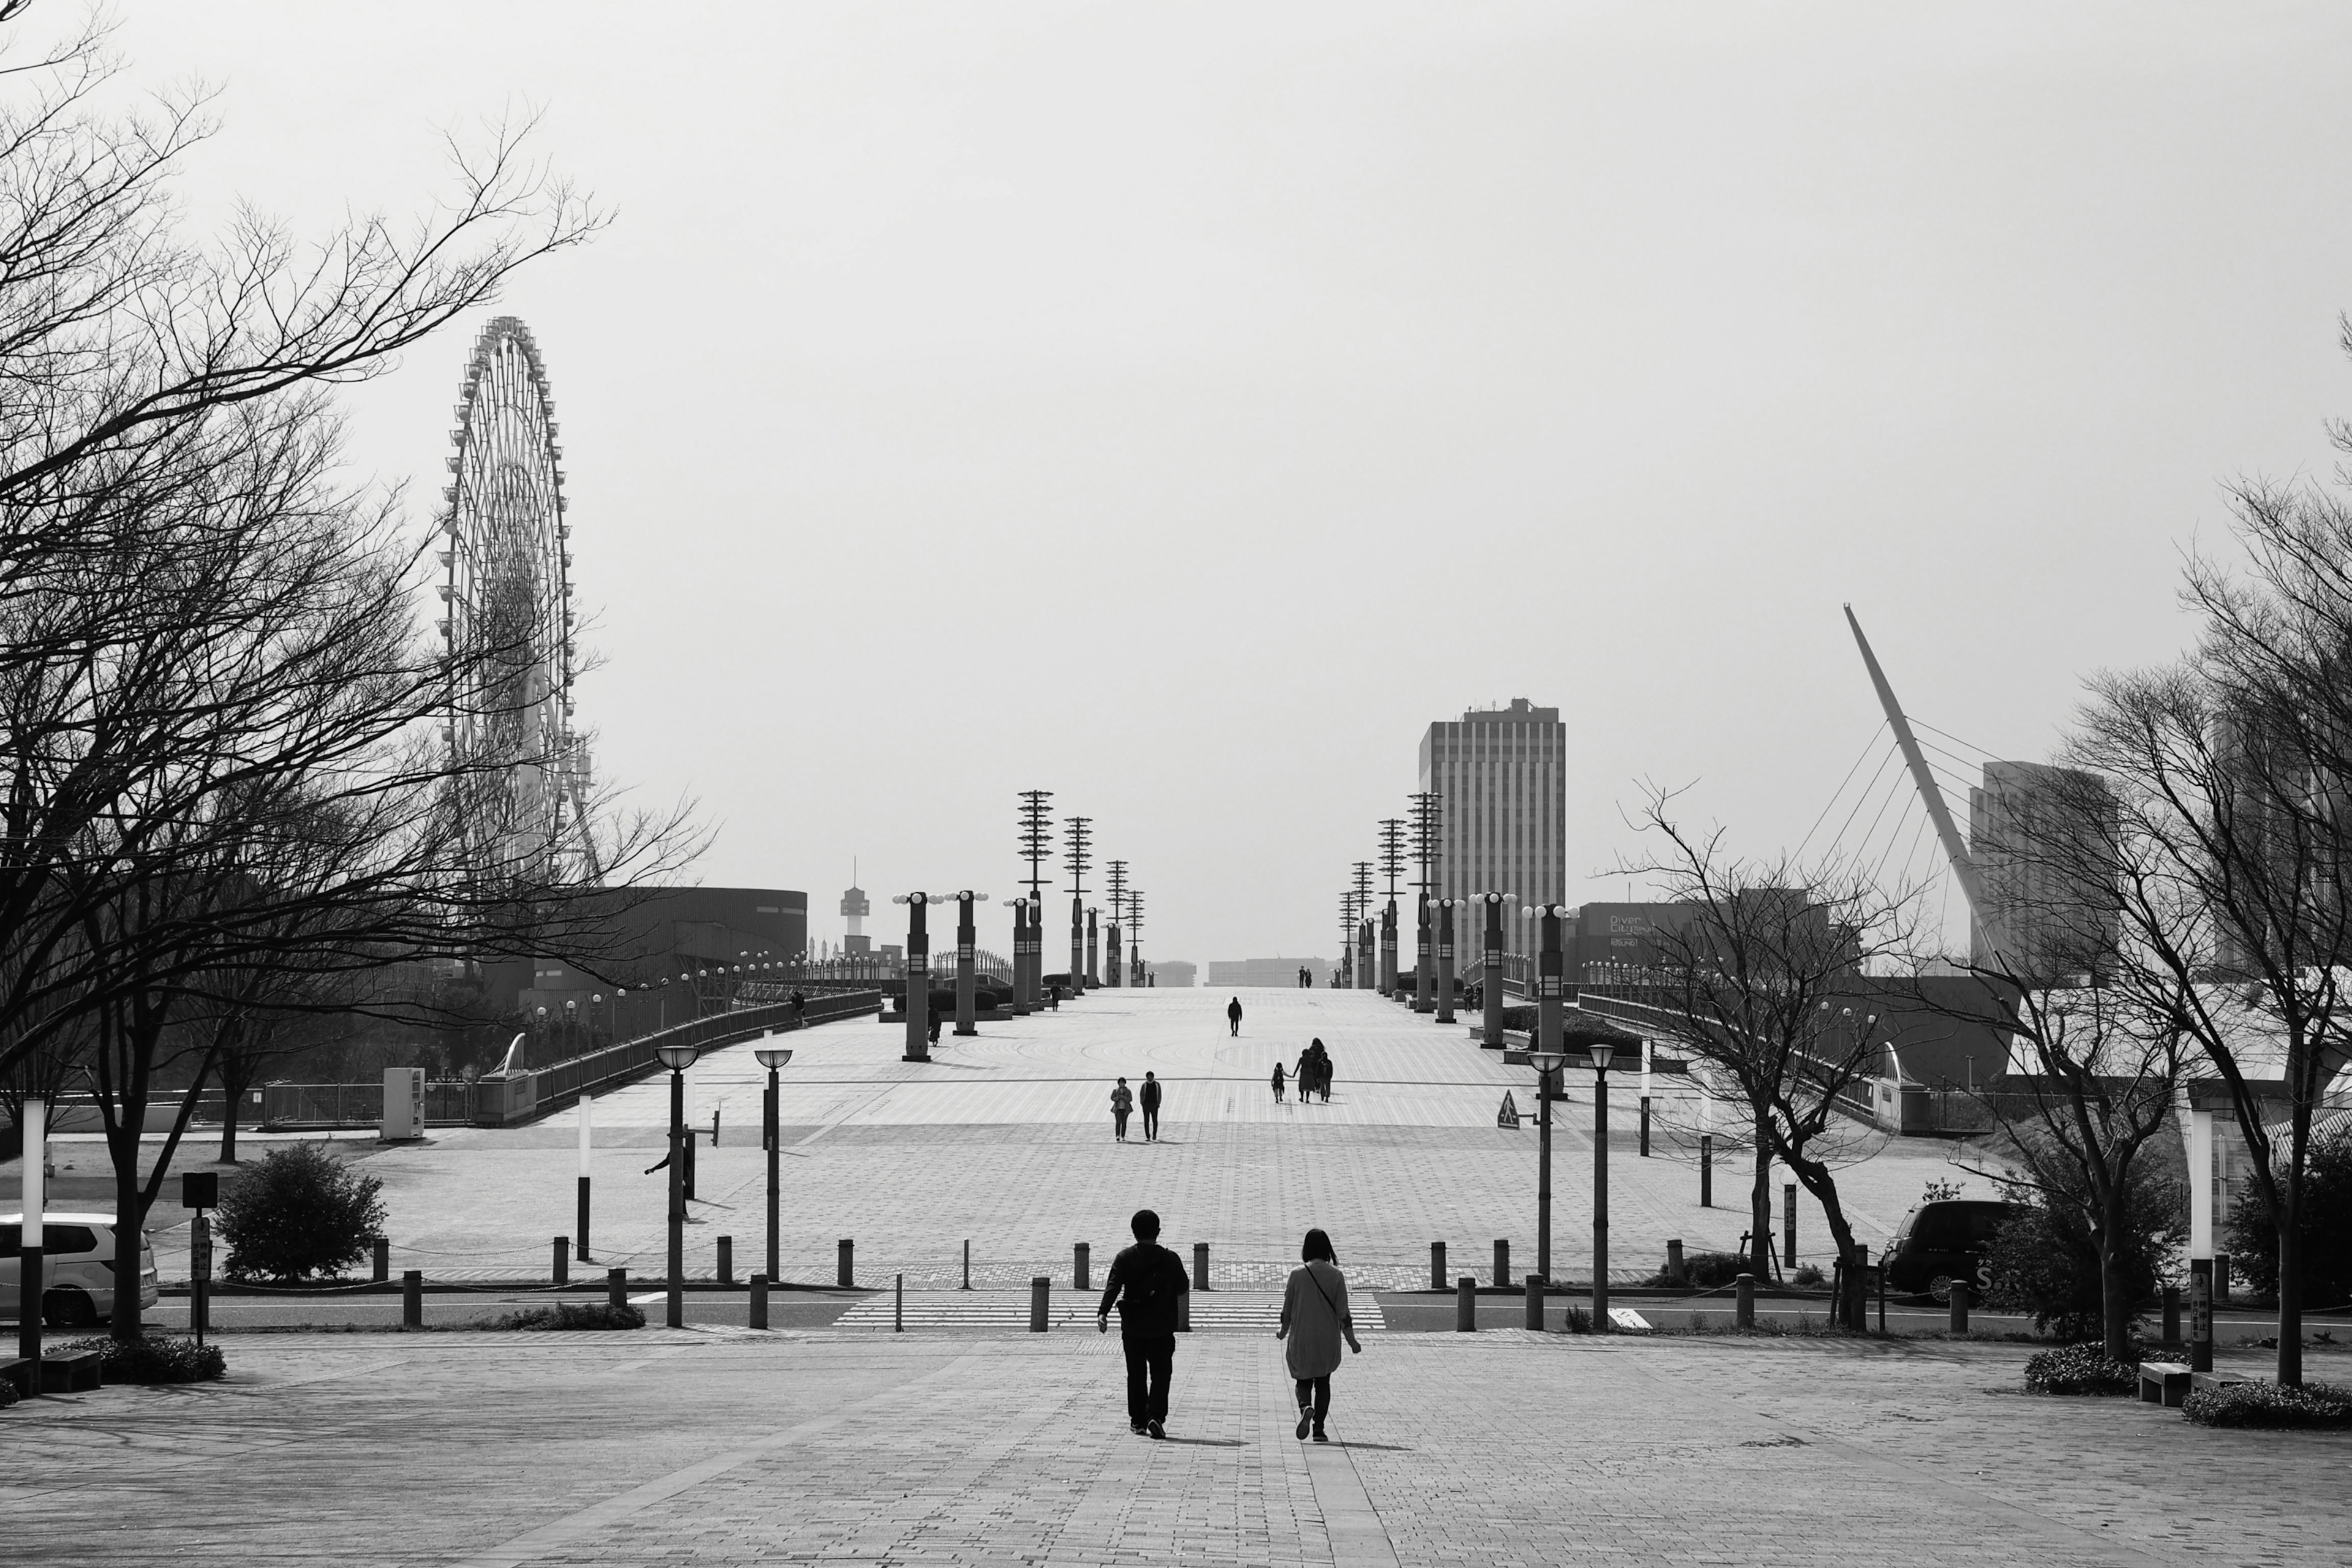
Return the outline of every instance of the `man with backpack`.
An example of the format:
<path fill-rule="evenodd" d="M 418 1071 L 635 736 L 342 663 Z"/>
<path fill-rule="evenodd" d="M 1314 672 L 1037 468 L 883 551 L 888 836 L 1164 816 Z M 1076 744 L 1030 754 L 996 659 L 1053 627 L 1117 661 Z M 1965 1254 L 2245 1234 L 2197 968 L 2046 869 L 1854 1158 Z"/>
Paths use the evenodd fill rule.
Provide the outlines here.
<path fill-rule="evenodd" d="M 1181 1300 L 1191 1290 L 1190 1279 L 1179 1257 L 1157 1244 L 1161 1224 L 1156 1212 L 1145 1208 L 1133 1215 L 1130 1226 L 1137 1242 L 1114 1258 L 1097 1315 L 1099 1331 L 1108 1331 L 1108 1317 L 1115 1300 L 1120 1311 L 1122 1344 L 1127 1368 L 1128 1406 L 1132 1432 L 1164 1440 L 1176 1331 Z"/>
<path fill-rule="evenodd" d="M 1143 1117 L 1145 1142 L 1156 1142 L 1159 1129 L 1159 1119 L 1162 1095 L 1162 1088 L 1153 1072 L 1147 1070 L 1139 1099 Z"/>

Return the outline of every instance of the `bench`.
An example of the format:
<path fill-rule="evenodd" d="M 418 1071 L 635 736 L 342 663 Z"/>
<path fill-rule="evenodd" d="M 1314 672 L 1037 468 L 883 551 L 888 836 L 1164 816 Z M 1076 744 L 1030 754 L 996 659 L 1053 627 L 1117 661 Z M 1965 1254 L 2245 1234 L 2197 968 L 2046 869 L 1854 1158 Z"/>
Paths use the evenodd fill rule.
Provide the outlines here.
<path fill-rule="evenodd" d="M 101 1386 L 100 1356 L 97 1351 L 79 1351 L 44 1356 L 40 1363 L 41 1392 L 45 1394 L 74 1393 L 96 1390 Z"/>
<path fill-rule="evenodd" d="M 2186 1363 L 2144 1361 L 2138 1366 L 2138 1398 L 2144 1403 L 2157 1403 L 2166 1406 L 2178 1406 L 2182 1404 L 2192 1384 L 2193 1373 Z"/>

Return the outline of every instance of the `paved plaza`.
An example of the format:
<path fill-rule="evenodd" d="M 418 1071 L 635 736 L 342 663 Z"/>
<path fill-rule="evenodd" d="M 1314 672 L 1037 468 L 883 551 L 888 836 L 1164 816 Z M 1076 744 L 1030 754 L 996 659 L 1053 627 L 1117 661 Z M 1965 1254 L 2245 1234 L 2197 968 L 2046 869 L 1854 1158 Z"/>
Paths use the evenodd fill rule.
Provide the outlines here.
<path fill-rule="evenodd" d="M 1515 1274 L 1535 1268 L 1537 1129 L 1495 1125 L 1506 1092 L 1531 1113 L 1533 1073 L 1479 1048 L 1467 1032 L 1362 992 L 1248 990 L 1241 1038 L 1228 1036 L 1223 991 L 1101 991 L 1054 1012 L 982 1024 L 977 1038 L 944 1037 L 933 1063 L 902 1062 L 902 1029 L 858 1020 L 793 1034 L 794 1060 L 783 1070 L 783 1276 L 830 1285 L 839 1237 L 856 1240 L 859 1284 L 958 1285 L 968 1241 L 977 1285 L 1020 1286 L 1036 1272 L 1066 1278 L 1073 1242 L 1091 1243 L 1098 1277 L 1138 1206 L 1160 1210 L 1171 1246 L 1210 1243 L 1215 1281 L 1277 1288 L 1309 1226 L 1328 1230 L 1345 1264 L 1392 1287 L 1426 1283 L 1430 1242 L 1448 1243 L 1450 1272 L 1490 1277 L 1493 1241 L 1509 1240 Z M 568 1111 L 527 1129 L 436 1129 L 427 1142 L 389 1149 L 354 1139 L 350 1151 L 384 1182 L 394 1266 L 450 1280 L 545 1274 L 550 1237 L 574 1229 L 577 1121 Z M 1713 1208 L 1699 1207 L 1696 1152 L 1664 1135 L 1664 1120 L 1696 1121 L 1660 1079 L 1661 1130 L 1652 1160 L 1636 1158 L 1635 1079 L 1622 1074 L 1612 1087 L 1612 1277 L 1627 1281 L 1661 1268 L 1668 1237 L 1696 1250 L 1732 1248 L 1748 1227 L 1746 1168 L 1718 1160 Z M 718 1236 L 732 1236 L 739 1278 L 760 1266 L 766 1181 L 759 1130 L 763 1074 L 745 1044 L 715 1051 L 694 1069 L 694 1121 L 702 1131 L 688 1267 L 710 1273 Z M 665 1173 L 643 1173 L 663 1152 L 667 1083 L 657 1077 L 600 1100 L 593 1108 L 596 1259 L 642 1276 L 661 1265 Z M 1592 1108 L 1590 1074 L 1570 1074 L 1570 1101 L 1555 1107 L 1555 1274 L 1589 1279 Z M 1930 1179 L 1970 1182 L 1938 1142 L 1902 1141 L 1844 1174 L 1845 1205 L 1864 1242 L 1881 1243 Z M 1168 1084 L 1160 1142 L 1113 1142 L 1107 1098 L 1118 1074 L 1138 1085 L 1148 1069 Z M 1319 1037 L 1337 1063 L 1330 1103 L 1275 1102 L 1267 1078 Z M 1817 1205 L 1800 1194 L 1800 1256 L 1826 1262 L 1832 1252 Z M 159 1230 L 159 1260 L 167 1278 L 184 1271 L 184 1231 Z"/>
<path fill-rule="evenodd" d="M 10 1459 L 0 1490 L 8 1563 L 122 1566 L 200 1560 L 490 1565 L 751 1563 L 852 1564 L 2339 1564 L 2352 1555 L 2352 1436 L 2210 1432 L 2128 1400 L 2053 1400 L 2020 1393 L 2021 1346 L 1727 1339 L 1605 1340 L 1507 1332 L 1376 1335 L 1336 1376 L 1329 1447 L 1297 1442 L 1278 1344 L 1264 1333 L 1189 1337 L 1179 1348 L 1170 1442 L 1126 1431 L 1117 1342 L 1087 1329 L 1034 1336 L 648 1331 L 623 1334 L 232 1335 L 229 1384 L 47 1397 L 0 1415 Z"/>

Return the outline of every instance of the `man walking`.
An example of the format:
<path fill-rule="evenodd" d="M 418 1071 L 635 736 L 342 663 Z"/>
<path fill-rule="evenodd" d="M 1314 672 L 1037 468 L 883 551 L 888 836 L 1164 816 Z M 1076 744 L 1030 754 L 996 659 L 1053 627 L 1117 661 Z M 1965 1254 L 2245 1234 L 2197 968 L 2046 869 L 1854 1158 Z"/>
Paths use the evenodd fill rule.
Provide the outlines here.
<path fill-rule="evenodd" d="M 1226 1013 L 1232 1036 L 1237 1037 L 1243 1016 L 1243 1008 L 1236 994 L 1230 1002 Z"/>
<path fill-rule="evenodd" d="M 1162 1095 L 1162 1088 L 1153 1072 L 1148 1070 L 1139 1095 L 1139 1103 L 1143 1115 L 1145 1142 L 1156 1142 L 1159 1126 L 1159 1116 Z"/>
<path fill-rule="evenodd" d="M 1130 1225 L 1137 1242 L 1114 1258 L 1097 1315 L 1099 1331 L 1107 1331 L 1114 1300 L 1118 1306 L 1127 1373 L 1128 1405 L 1131 1431 L 1164 1440 L 1176 1328 L 1181 1298 L 1191 1291 L 1189 1277 L 1178 1256 L 1157 1244 L 1161 1224 L 1155 1211 L 1144 1209 L 1134 1214 Z"/>

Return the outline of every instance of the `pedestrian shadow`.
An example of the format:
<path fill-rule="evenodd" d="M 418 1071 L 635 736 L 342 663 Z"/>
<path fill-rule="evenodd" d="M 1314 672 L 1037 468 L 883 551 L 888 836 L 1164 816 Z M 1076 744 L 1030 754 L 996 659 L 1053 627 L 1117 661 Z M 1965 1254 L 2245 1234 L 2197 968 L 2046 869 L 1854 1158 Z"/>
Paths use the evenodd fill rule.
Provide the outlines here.
<path fill-rule="evenodd" d="M 1332 1445 L 1340 1447 L 1370 1451 L 1401 1452 L 1415 1452 L 1410 1446 L 1390 1445 L 1374 1443 L 1339 1441 Z"/>
<path fill-rule="evenodd" d="M 1214 1439 L 1170 1436 L 1161 1440 L 1172 1444 L 1227 1447 L 1241 1447 L 1246 1446 L 1243 1439 Z"/>

